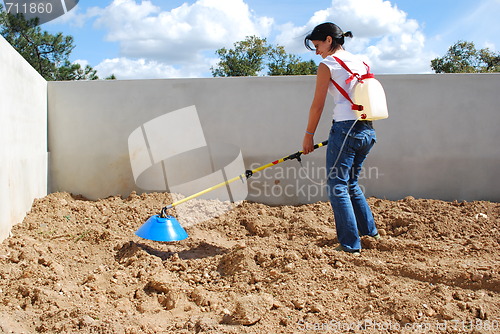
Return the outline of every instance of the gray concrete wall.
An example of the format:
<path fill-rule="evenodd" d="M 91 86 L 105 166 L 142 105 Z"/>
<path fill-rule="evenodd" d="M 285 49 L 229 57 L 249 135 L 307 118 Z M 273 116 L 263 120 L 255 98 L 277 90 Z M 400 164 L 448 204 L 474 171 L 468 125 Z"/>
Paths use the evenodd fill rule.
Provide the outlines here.
<path fill-rule="evenodd" d="M 196 106 L 207 143 L 231 143 L 240 149 L 247 169 L 254 168 L 300 149 L 315 81 L 313 76 L 293 77 L 261 77 L 82 82 L 50 82 L 48 86 L 49 106 L 49 150 L 51 154 L 50 190 L 77 193 L 93 199 L 119 194 L 126 196 L 133 190 L 142 191 L 135 183 L 129 156 L 128 141 L 130 135 L 148 121 L 182 108 Z M 500 183 L 496 175 L 500 162 L 499 130 L 500 114 L 500 74 L 469 74 L 465 75 L 383 75 L 377 76 L 386 89 L 390 118 L 376 122 L 378 142 L 367 160 L 361 179 L 367 195 L 391 199 L 397 199 L 408 196 L 449 200 L 484 200 L 500 201 Z M 250 179 L 248 199 L 271 204 L 290 204 L 307 203 L 326 199 L 323 187 L 325 148 L 303 158 L 302 166 L 295 161 L 288 161 L 255 175 Z M 333 103 L 329 100 L 316 137 L 317 142 L 327 139 Z M 176 123 L 164 127 L 165 135 L 171 134 L 170 142 L 181 147 L 183 140 Z M 192 156 L 168 166 L 179 171 L 197 164 Z M 163 177 L 170 172 L 164 168 L 157 169 L 158 190 L 162 190 Z"/>
<path fill-rule="evenodd" d="M 376 123 L 380 139 L 378 145 L 370 159 L 370 165 L 379 166 L 383 175 L 380 181 L 370 182 L 370 186 L 375 195 L 391 198 L 399 198 L 409 195 L 420 197 L 450 200 L 481 200 L 500 201 L 500 182 L 497 176 L 500 165 L 500 132 L 497 128 L 500 124 L 500 74 L 451 74 L 447 75 L 398 75 L 381 77 L 388 94 L 390 118 Z"/>
<path fill-rule="evenodd" d="M 26 213 L 30 208 L 35 198 L 46 196 L 47 190 L 47 83 L 0 35 L 0 143 L 0 205 L 0 241 L 7 237 L 11 228 L 14 224 L 22 221 Z"/>

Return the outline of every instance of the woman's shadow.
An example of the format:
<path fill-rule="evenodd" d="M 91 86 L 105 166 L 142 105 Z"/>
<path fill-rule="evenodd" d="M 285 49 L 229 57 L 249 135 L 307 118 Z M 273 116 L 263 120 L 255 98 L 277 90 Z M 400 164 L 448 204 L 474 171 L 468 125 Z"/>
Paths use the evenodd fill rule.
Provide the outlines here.
<path fill-rule="evenodd" d="M 167 251 L 155 248 L 143 243 L 138 243 L 133 241 L 129 241 L 119 248 L 115 257 L 118 262 L 123 262 L 128 258 L 132 257 L 142 250 L 150 255 L 158 257 L 163 261 L 167 260 L 176 254 L 179 258 L 184 260 L 191 259 L 200 259 L 210 257 L 227 253 L 229 249 L 216 246 L 203 241 L 199 243 L 196 247 L 177 252 L 173 251 Z"/>

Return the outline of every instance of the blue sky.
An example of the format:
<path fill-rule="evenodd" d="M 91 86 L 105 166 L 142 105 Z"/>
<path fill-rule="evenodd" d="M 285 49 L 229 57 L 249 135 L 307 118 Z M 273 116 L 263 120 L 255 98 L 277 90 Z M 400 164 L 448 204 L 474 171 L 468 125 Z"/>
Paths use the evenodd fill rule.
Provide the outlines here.
<path fill-rule="evenodd" d="M 81 0 L 77 7 L 59 19 L 42 25 L 42 29 L 52 32 L 60 32 L 74 37 L 76 47 L 72 54 L 72 60 L 93 66 L 101 78 L 113 73 L 120 79 L 211 77 L 210 69 L 217 61 L 215 50 L 222 47 L 227 47 L 249 35 L 255 35 L 266 38 L 270 43 L 284 45 L 286 50 L 303 58 L 321 60 L 303 47 L 303 36 L 317 24 L 327 21 L 336 22 L 344 31 L 351 30 L 355 37 L 346 42 L 345 48 L 370 60 L 374 73 L 431 73 L 430 60 L 444 55 L 449 47 L 459 40 L 473 41 L 478 48 L 488 47 L 496 51 L 500 46 L 497 17 L 500 12 L 500 0 L 310 0 L 193 0 L 189 1 L 171 0 Z"/>

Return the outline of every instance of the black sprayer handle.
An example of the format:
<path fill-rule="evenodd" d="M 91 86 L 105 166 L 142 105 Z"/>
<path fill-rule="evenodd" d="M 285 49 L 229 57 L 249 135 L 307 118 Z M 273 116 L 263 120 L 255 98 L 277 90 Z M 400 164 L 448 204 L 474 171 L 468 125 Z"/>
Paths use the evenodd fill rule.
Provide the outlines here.
<path fill-rule="evenodd" d="M 321 144 L 316 144 L 314 145 L 314 149 L 316 149 L 323 146 L 327 146 L 328 144 L 328 140 L 324 140 L 326 141 L 321 142 Z"/>
<path fill-rule="evenodd" d="M 301 161 L 301 156 L 303 153 L 303 151 L 299 151 L 284 158 L 284 160 L 288 160 L 297 159 L 300 163 Z M 318 143 L 313 146 L 315 148 L 313 149 L 318 149 L 320 147 L 328 145 L 328 140 L 325 140 L 324 142 Z"/>

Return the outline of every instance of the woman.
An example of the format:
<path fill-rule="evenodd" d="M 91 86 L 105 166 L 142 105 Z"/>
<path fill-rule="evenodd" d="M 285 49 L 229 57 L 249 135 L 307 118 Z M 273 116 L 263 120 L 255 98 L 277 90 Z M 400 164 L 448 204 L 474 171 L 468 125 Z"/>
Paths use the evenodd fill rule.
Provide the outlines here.
<path fill-rule="evenodd" d="M 337 235 L 340 245 L 335 249 L 359 255 L 361 247 L 360 235 L 367 235 L 380 238 L 369 206 L 363 193 L 358 184 L 358 178 L 363 162 L 377 139 L 371 122 L 358 120 L 350 102 L 339 92 L 331 82 L 331 78 L 350 95 L 356 80 L 345 83 L 351 75 L 334 59 L 333 55 L 343 61 L 353 72 L 362 75 L 367 73 L 367 69 L 363 62 L 352 54 L 344 50 L 343 46 L 345 37 L 353 37 L 351 32 L 344 33 L 338 26 L 332 23 L 323 23 L 314 28 L 304 41 L 307 48 L 314 51 L 324 59 L 318 67 L 315 92 L 309 113 L 309 118 L 303 141 L 303 153 L 308 154 L 314 150 L 314 135 L 322 113 L 328 91 L 333 95 L 335 106 L 333 112 L 333 120 L 328 142 L 326 159 L 328 174 L 327 186 L 329 198 L 334 213 Z"/>

